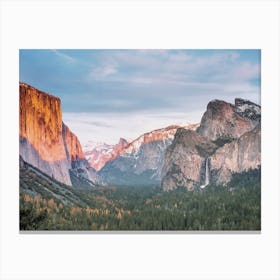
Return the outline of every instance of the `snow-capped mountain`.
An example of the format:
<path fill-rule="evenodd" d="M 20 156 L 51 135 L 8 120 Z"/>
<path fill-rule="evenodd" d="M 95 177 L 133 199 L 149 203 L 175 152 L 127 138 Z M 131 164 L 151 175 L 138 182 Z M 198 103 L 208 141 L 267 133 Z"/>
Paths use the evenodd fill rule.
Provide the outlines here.
<path fill-rule="evenodd" d="M 140 136 L 130 143 L 122 150 L 120 155 L 130 154 L 133 153 L 137 153 L 142 145 L 145 144 L 152 142 L 159 141 L 166 141 L 173 140 L 175 134 L 178 128 L 182 128 L 194 130 L 198 128 L 199 124 L 185 124 L 181 125 L 173 125 L 163 128 L 151 131 L 144 134 Z"/>
<path fill-rule="evenodd" d="M 92 167 L 97 171 L 98 171 L 109 161 L 115 158 L 119 154 L 122 149 L 128 145 L 128 143 L 125 139 L 121 138 L 120 138 L 119 142 L 115 145 L 111 145 L 104 143 L 98 143 L 91 141 L 90 141 L 83 146 L 83 148 L 86 158 Z"/>
<path fill-rule="evenodd" d="M 198 124 L 188 124 L 186 125 L 175 125 L 145 133 L 130 143 L 118 150 L 112 159 L 106 162 L 103 168 L 99 170 L 98 174 L 102 177 L 103 180 L 109 184 L 118 185 L 146 185 L 155 184 L 160 181 L 166 147 L 170 145 L 178 128 L 182 128 L 194 130 L 200 125 Z"/>
<path fill-rule="evenodd" d="M 94 149 L 99 149 L 106 145 L 109 146 L 108 144 L 101 142 L 96 142 L 91 140 L 85 143 L 82 143 L 82 148 L 84 153 L 90 152 Z"/>

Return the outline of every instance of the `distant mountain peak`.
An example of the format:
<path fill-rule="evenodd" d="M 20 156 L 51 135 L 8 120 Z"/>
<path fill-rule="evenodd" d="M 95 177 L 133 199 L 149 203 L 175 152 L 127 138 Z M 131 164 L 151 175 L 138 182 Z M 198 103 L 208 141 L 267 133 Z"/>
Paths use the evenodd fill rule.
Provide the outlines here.
<path fill-rule="evenodd" d="M 186 128 L 192 129 L 196 129 L 200 124 L 183 124 L 181 125 L 171 125 L 167 127 L 152 130 L 141 135 L 135 139 L 129 142 L 125 138 L 120 138 L 118 143 L 114 145 L 109 145 L 104 143 L 92 145 L 92 148 L 90 148 L 88 143 L 84 149 L 86 148 L 85 154 L 90 164 L 95 170 L 99 171 L 104 167 L 106 163 L 111 161 L 118 157 L 123 155 L 127 155 L 138 152 L 140 148 L 143 144 L 147 144 L 151 142 L 159 141 L 172 140 L 177 129 L 181 127 Z"/>
<path fill-rule="evenodd" d="M 120 138 L 118 144 L 124 145 L 128 144 L 128 141 L 126 139 L 122 138 Z"/>
<path fill-rule="evenodd" d="M 98 173 L 104 181 L 105 181 L 109 184 L 116 185 L 129 185 L 133 184 L 140 185 L 148 185 L 159 184 L 161 177 L 161 172 L 165 155 L 166 148 L 172 143 L 176 131 L 181 128 L 185 130 L 195 130 L 199 124 L 185 124 L 181 125 L 171 125 L 167 127 L 156 129 L 145 133 L 141 135 L 122 149 L 120 151 L 117 156 L 108 161 Z"/>

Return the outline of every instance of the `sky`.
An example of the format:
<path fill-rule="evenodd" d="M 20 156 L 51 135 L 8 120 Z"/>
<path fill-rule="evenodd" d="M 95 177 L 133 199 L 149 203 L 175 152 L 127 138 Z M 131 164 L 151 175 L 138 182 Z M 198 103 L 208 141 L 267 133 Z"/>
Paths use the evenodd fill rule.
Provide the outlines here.
<path fill-rule="evenodd" d="M 120 137 L 132 140 L 144 133 L 152 130 L 174 124 L 183 124 L 200 122 L 202 116 L 206 109 L 208 102 L 214 99 L 218 99 L 233 103 L 235 98 L 244 98 L 260 104 L 261 50 L 213 50 L 157 49 L 127 50 L 123 49 L 85 50 L 57 49 L 20 49 L 19 54 L 19 79 L 43 91 L 59 97 L 62 104 L 63 120 L 78 137 L 83 145 L 89 141 L 113 144 L 117 143 Z"/>

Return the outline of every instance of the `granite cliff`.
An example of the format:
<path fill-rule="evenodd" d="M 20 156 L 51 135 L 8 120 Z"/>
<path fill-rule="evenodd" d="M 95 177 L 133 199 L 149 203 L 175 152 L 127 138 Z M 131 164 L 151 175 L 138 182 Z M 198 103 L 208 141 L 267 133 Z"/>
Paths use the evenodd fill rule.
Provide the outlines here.
<path fill-rule="evenodd" d="M 210 169 L 211 173 L 212 181 L 218 184 L 225 184 L 231 179 L 232 173 L 241 173 L 250 169 L 258 169 L 261 165 L 261 126 L 259 123 L 254 129 L 245 133 L 239 138 L 231 142 L 226 144 L 222 147 L 217 150 L 210 158 L 211 167 Z"/>
<path fill-rule="evenodd" d="M 28 163 L 39 169 L 43 172 L 59 181 L 68 185 L 72 185 L 71 175 L 80 177 L 84 177 L 89 180 L 95 181 L 97 177 L 95 172 L 89 165 L 84 156 L 79 140 L 74 134 L 62 121 L 62 112 L 60 99 L 52 95 L 43 92 L 25 83 L 20 83 L 20 105 L 20 121 L 19 136 L 20 142 L 19 153 L 23 160 Z"/>
<path fill-rule="evenodd" d="M 250 169 L 258 169 L 261 165 L 261 106 L 240 98 L 235 100 L 235 105 L 219 100 L 214 100 L 209 103 L 196 132 L 183 129 L 178 130 L 171 145 L 167 149 L 162 172 L 162 189 L 169 190 L 182 186 L 192 189 L 205 185 L 205 174 L 209 173 L 210 183 L 226 185 L 231 179 L 233 173 L 241 173 Z"/>
<path fill-rule="evenodd" d="M 204 176 L 203 172 L 205 163 L 205 159 L 215 152 L 217 148 L 217 145 L 210 141 L 205 137 L 194 131 L 183 129 L 178 129 L 173 142 L 166 150 L 165 159 L 162 174 L 163 178 L 162 183 L 163 190 L 169 190 L 177 188 L 179 186 L 187 186 L 189 190 L 203 183 Z"/>
<path fill-rule="evenodd" d="M 220 141 L 225 140 L 225 141 L 238 138 L 243 134 L 248 131 L 252 130 L 257 124 L 260 120 L 260 106 L 257 105 L 249 101 L 240 99 L 235 99 L 235 105 L 219 100 L 214 100 L 208 103 L 207 109 L 202 118 L 200 126 L 197 132 L 211 140 L 215 140 L 219 139 Z"/>

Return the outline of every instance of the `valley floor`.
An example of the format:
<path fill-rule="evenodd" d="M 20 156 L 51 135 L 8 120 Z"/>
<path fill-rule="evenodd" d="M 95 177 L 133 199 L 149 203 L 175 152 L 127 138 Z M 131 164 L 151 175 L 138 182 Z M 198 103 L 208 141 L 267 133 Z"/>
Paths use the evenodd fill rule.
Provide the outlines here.
<path fill-rule="evenodd" d="M 81 190 L 64 186 L 64 194 L 59 190 L 59 186 L 48 186 L 51 182 L 36 176 L 29 170 L 21 170 L 20 191 L 20 230 L 106 230 L 110 231 L 125 230 L 135 231 L 140 230 L 155 230 L 159 231 L 170 230 L 261 230 L 261 197 L 260 170 L 235 176 L 227 188 L 219 186 L 209 186 L 202 191 L 187 191 L 184 187 L 168 192 L 163 192 L 158 186 L 148 187 L 99 187 L 95 189 Z"/>

